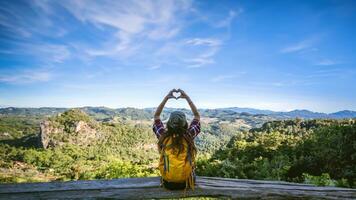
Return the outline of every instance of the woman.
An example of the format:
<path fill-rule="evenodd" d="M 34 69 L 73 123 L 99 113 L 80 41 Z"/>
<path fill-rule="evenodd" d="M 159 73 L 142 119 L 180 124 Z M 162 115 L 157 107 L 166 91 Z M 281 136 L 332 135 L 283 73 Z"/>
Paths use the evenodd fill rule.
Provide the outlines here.
<path fill-rule="evenodd" d="M 159 151 L 161 155 L 160 158 L 160 162 L 159 166 L 162 179 L 163 186 L 168 189 L 182 189 L 190 187 L 190 188 L 194 189 L 195 174 L 194 174 L 196 149 L 193 140 L 200 132 L 200 116 L 195 106 L 188 95 L 181 89 L 172 89 L 158 107 L 154 115 L 154 119 L 153 130 L 159 140 L 158 145 Z M 189 126 L 184 113 L 180 111 L 175 111 L 171 113 L 167 124 L 167 130 L 164 126 L 160 118 L 160 115 L 167 101 L 172 98 L 179 99 L 179 98 L 186 99 L 194 115 L 193 119 Z M 180 97 L 175 97 L 173 93 L 180 93 Z"/>

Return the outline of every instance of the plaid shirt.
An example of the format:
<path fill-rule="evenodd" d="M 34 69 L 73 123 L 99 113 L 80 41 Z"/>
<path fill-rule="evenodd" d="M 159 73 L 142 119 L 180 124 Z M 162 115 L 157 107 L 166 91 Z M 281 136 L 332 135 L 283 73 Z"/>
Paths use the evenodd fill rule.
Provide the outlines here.
<path fill-rule="evenodd" d="M 199 134 L 201 129 L 200 128 L 200 121 L 196 119 L 193 119 L 186 133 L 188 135 L 193 139 Z M 154 119 L 153 130 L 153 131 L 158 139 L 164 134 L 165 134 L 166 130 L 164 126 L 164 125 L 160 119 L 156 119 L 155 121 Z"/>

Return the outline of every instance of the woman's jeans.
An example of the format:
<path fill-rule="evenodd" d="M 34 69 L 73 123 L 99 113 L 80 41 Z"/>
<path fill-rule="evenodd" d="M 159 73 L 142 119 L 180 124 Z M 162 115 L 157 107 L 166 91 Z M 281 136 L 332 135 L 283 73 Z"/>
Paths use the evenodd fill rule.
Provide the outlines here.
<path fill-rule="evenodd" d="M 182 190 L 186 188 L 186 184 L 185 182 L 181 183 L 170 182 L 166 181 L 163 178 L 162 182 L 163 180 L 163 186 L 168 189 L 171 190 Z M 195 173 L 193 173 L 193 178 L 195 184 L 196 178 L 196 177 Z"/>

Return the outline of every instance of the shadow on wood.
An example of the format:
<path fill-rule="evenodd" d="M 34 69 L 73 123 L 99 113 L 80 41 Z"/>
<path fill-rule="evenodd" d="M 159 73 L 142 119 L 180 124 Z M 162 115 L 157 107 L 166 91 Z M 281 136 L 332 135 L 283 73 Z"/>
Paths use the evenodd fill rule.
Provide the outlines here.
<path fill-rule="evenodd" d="M 5 184 L 0 184 L 0 199 L 66 199 L 83 198 L 87 199 L 94 198 L 135 199 L 178 198 L 184 197 L 184 191 L 171 191 L 161 188 L 159 177 L 151 177 L 147 178 L 128 178 L 108 180 L 77 181 L 61 182 L 37 183 Z M 185 197 L 223 197 L 235 199 L 356 199 L 356 189 L 329 187 L 317 187 L 312 185 L 292 183 L 277 181 L 265 181 L 221 178 L 205 177 L 197 177 L 196 189 L 194 191 L 188 190 Z"/>

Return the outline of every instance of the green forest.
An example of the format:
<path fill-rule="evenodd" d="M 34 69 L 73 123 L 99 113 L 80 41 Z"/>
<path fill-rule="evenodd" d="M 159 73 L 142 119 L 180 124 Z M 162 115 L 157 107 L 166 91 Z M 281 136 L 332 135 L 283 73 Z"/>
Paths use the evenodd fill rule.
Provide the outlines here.
<path fill-rule="evenodd" d="M 125 109 L 114 111 L 99 109 L 77 109 L 65 110 L 60 109 L 53 111 L 39 111 L 28 113 L 0 114 L 0 182 L 5 183 L 31 182 L 104 179 L 127 177 L 136 177 L 159 176 L 157 165 L 158 161 L 157 140 L 152 131 L 151 111 L 142 112 L 134 109 Z M 204 176 L 214 176 L 245 179 L 278 180 L 308 183 L 325 186 L 356 187 L 356 119 L 312 119 L 306 120 L 297 118 L 284 120 L 247 114 L 241 115 L 226 112 L 214 113 L 210 112 L 202 115 L 202 131 L 195 141 L 199 151 L 197 161 L 197 175 Z M 47 136 L 41 131 L 41 125 L 47 129 Z M 168 117 L 170 110 L 166 110 L 163 116 Z"/>

